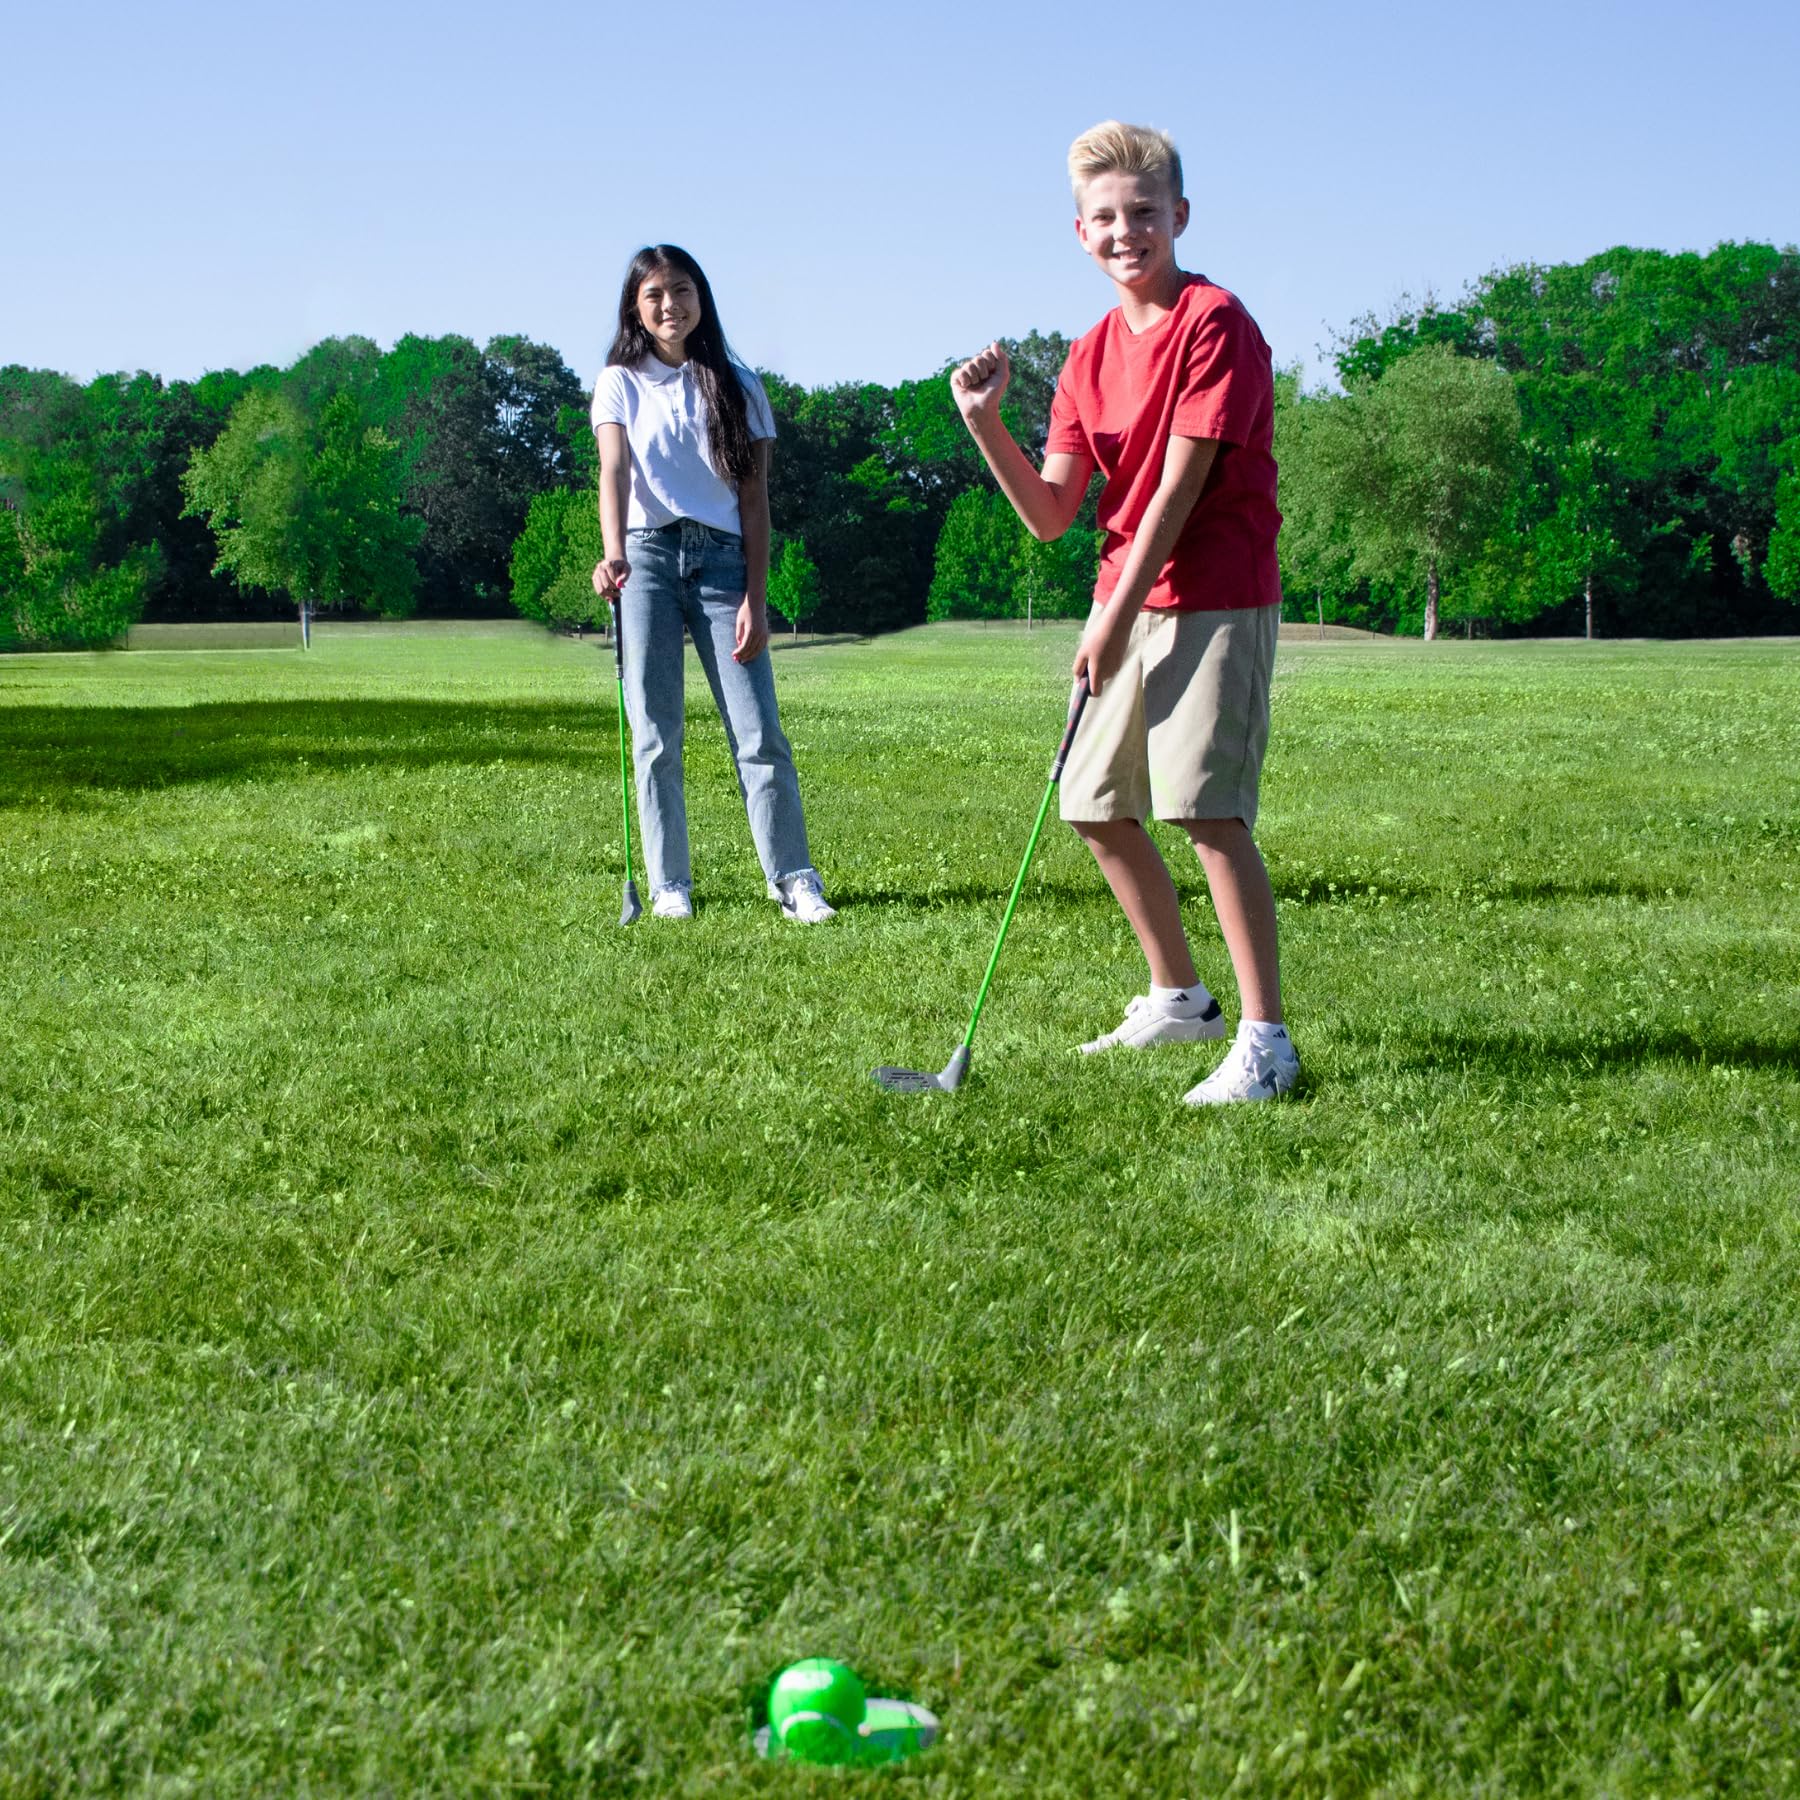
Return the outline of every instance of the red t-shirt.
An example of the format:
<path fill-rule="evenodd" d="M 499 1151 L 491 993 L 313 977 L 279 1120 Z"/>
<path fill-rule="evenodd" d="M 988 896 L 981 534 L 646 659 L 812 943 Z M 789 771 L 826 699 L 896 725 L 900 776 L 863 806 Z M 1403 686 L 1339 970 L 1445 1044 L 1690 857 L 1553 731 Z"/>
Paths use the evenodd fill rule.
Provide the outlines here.
<path fill-rule="evenodd" d="M 1180 611 L 1221 610 L 1278 604 L 1282 598 L 1275 545 L 1281 519 L 1276 502 L 1276 465 L 1272 456 L 1273 378 L 1270 351 L 1255 322 L 1235 296 L 1198 275 L 1190 277 L 1170 315 L 1134 335 L 1117 307 L 1073 346 L 1058 380 L 1045 451 L 1090 456 L 1107 479 L 1097 509 L 1105 537 L 1094 598 L 1104 603 L 1116 587 L 1133 537 L 1162 478 L 1168 441 L 1175 435 L 1220 442 L 1204 489 L 1146 601 L 1147 607 Z"/>

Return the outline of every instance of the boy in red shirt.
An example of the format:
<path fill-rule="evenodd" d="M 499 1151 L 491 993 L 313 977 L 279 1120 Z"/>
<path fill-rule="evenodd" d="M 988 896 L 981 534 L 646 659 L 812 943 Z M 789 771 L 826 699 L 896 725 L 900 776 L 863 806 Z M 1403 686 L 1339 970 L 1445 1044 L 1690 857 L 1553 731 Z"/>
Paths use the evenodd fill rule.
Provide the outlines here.
<path fill-rule="evenodd" d="M 1269 689 L 1280 607 L 1271 355 L 1256 325 L 1233 294 L 1176 266 L 1175 241 L 1189 222 L 1178 154 L 1166 133 L 1108 121 L 1077 138 L 1069 154 L 1079 242 L 1113 284 L 1120 304 L 1074 346 L 1058 381 L 1042 472 L 1034 468 L 1000 421 L 999 404 L 1011 371 L 997 343 L 953 373 L 955 402 L 997 481 L 1034 537 L 1054 539 L 1071 525 L 1096 467 L 1106 478 L 1098 515 L 1106 535 L 1094 602 L 1072 669 L 1092 693 L 1061 782 L 1061 814 L 1090 846 L 1149 961 L 1150 993 L 1131 1000 L 1120 1026 L 1080 1048 L 1085 1052 L 1224 1037 L 1222 1010 L 1197 977 L 1172 881 L 1143 823 L 1148 815 L 1179 823 L 1196 845 L 1237 980 L 1243 1013 L 1231 1050 L 1215 1071 L 1183 1097 L 1191 1104 L 1278 1098 L 1296 1085 L 1300 1062 L 1282 1021 L 1274 905 L 1266 869 L 1251 836 L 1269 720 Z"/>

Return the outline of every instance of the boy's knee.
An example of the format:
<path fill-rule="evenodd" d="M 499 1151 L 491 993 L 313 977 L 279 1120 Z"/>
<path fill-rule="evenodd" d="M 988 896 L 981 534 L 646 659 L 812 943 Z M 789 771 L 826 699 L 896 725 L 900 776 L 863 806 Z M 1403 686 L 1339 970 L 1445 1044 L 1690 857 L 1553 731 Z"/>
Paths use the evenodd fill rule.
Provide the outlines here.
<path fill-rule="evenodd" d="M 1185 820 L 1180 822 L 1197 851 L 1204 853 L 1213 850 L 1225 851 L 1237 847 L 1250 839 L 1249 827 L 1240 816 L 1221 819 L 1207 819 Z"/>
<path fill-rule="evenodd" d="M 1102 821 L 1086 820 L 1070 820 L 1065 822 L 1089 845 L 1106 845 L 1120 843 L 1143 834 L 1144 828 L 1140 822 L 1129 818 Z"/>

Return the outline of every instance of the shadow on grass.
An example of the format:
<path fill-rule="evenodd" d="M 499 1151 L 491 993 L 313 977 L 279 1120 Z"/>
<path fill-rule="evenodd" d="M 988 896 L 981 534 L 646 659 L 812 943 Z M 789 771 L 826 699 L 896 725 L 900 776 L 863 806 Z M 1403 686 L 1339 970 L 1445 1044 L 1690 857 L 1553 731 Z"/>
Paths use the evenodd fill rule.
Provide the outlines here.
<path fill-rule="evenodd" d="M 865 888 L 834 882 L 829 885 L 828 896 L 838 908 L 887 908 L 916 911 L 939 911 L 962 907 L 993 907 L 997 924 L 1011 890 L 1012 875 L 990 885 L 967 883 L 951 886 L 924 886 L 911 890 Z M 1084 907 L 1098 904 L 1113 905 L 1112 897 L 1096 877 L 1087 881 L 1029 881 L 1020 898 L 1020 908 L 1045 905 Z"/>
<path fill-rule="evenodd" d="M 1620 898 L 1659 903 L 1669 897 L 1668 886 L 1629 879 L 1598 876 L 1568 881 L 1545 879 L 1511 881 L 1471 889 L 1466 882 L 1459 885 L 1464 898 L 1516 904 L 1602 898 Z M 1305 882 L 1272 876 L 1273 889 L 1279 899 L 1298 906 L 1319 907 L 1366 902 L 1371 884 L 1388 900 L 1443 905 L 1458 888 L 1458 883 L 1338 881 L 1335 891 L 1320 879 Z M 1004 904 L 1012 884 L 1009 876 L 991 885 L 922 886 L 916 889 L 864 888 L 834 883 L 830 894 L 835 904 L 934 911 L 962 905 Z M 1087 879 L 1028 880 L 1020 905 L 1032 902 L 1077 906 L 1114 903 L 1097 872 Z M 1205 880 L 1179 859 L 1170 869 L 1182 906 L 1211 904 Z"/>
<path fill-rule="evenodd" d="M 1625 899 L 1658 903 L 1690 892 L 1687 884 L 1672 886 L 1667 882 L 1604 874 L 1573 878 L 1537 877 L 1488 882 L 1466 875 L 1433 882 L 1408 877 L 1371 879 L 1367 873 L 1355 874 L 1330 869 L 1305 875 L 1279 868 L 1269 871 L 1276 898 L 1300 906 L 1322 906 L 1362 901 L 1374 894 L 1396 901 L 1427 901 L 1439 904 L 1458 891 L 1464 900 L 1519 904 L 1588 899 Z"/>
<path fill-rule="evenodd" d="M 617 773 L 616 717 L 610 690 L 593 705 L 516 702 L 495 705 L 418 701 L 269 701 L 170 708 L 112 707 L 28 707 L 0 709 L 0 808 L 44 800 L 74 805 L 102 793 L 295 774 L 372 767 L 421 769 L 450 764 L 505 762 L 605 766 Z"/>
<path fill-rule="evenodd" d="M 1472 1065 L 1517 1074 L 1555 1065 L 1579 1072 L 1665 1063 L 1766 1070 L 1800 1078 L 1800 1033 L 1773 1033 L 1763 1038 L 1710 1036 L 1684 1028 L 1659 1028 L 1639 1037 L 1591 1038 L 1565 1034 L 1534 1034 L 1522 1031 L 1492 1032 L 1424 1031 L 1415 1036 L 1416 1047 L 1397 1059 L 1402 1067 L 1426 1069 Z M 1372 1045 L 1379 1041 L 1375 1034 L 1363 1034 L 1362 1041 Z"/>

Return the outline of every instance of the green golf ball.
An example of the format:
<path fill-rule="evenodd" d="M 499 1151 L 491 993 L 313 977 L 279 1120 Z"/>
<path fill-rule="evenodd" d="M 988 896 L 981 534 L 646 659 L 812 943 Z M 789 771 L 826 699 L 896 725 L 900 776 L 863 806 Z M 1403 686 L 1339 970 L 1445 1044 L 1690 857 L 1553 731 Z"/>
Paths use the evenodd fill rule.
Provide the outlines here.
<path fill-rule="evenodd" d="M 809 1658 L 791 1665 L 776 1677 L 769 1695 L 770 1734 L 788 1756 L 808 1763 L 833 1764 L 855 1760 L 863 1749 L 859 1733 L 866 1711 L 866 1693 L 861 1679 L 844 1663 L 826 1658 Z"/>

